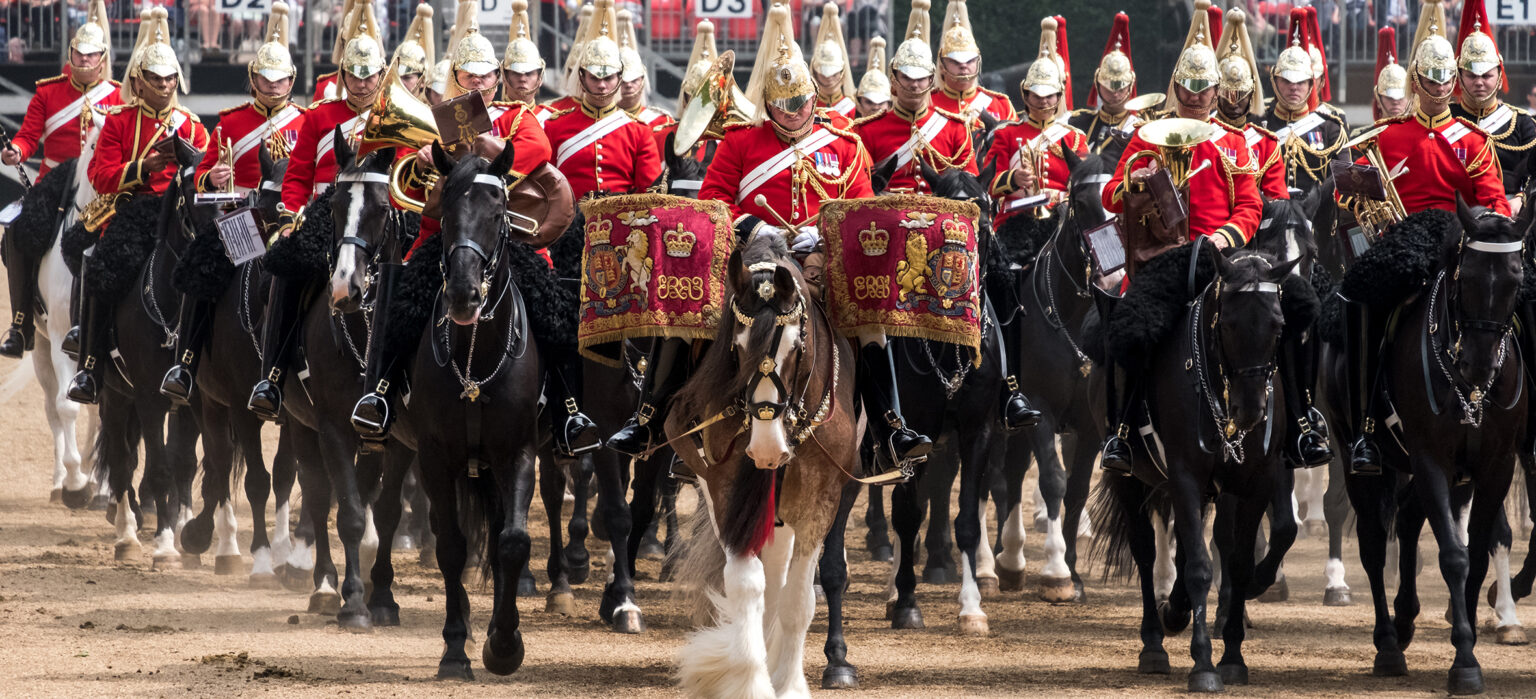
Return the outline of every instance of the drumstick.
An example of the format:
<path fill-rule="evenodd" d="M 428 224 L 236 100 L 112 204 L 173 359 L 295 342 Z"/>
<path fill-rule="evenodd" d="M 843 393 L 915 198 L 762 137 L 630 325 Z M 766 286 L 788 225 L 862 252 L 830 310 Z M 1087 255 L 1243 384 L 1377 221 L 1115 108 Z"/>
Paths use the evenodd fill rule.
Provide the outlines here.
<path fill-rule="evenodd" d="M 793 231 L 797 232 L 799 227 L 792 224 L 769 205 L 764 195 L 759 194 L 754 197 L 754 203 L 758 206 L 768 211 L 786 231 L 786 233 Z M 803 225 L 813 225 L 815 221 L 819 218 L 819 214 L 808 219 Z"/>

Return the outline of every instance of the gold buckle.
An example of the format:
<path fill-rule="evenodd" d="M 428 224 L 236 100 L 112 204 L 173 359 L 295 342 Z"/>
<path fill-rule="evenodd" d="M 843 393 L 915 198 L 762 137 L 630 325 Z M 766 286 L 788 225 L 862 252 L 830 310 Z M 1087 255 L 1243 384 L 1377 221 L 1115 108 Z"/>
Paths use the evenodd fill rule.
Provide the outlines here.
<path fill-rule="evenodd" d="M 1116 427 L 1116 437 L 1122 440 L 1129 439 L 1129 432 L 1128 425 L 1121 423 Z"/>
<path fill-rule="evenodd" d="M 1005 382 L 1010 392 L 1017 392 L 1019 389 L 1019 384 L 1016 376 L 1010 375 L 1005 378 Z"/>
<path fill-rule="evenodd" d="M 900 430 L 904 428 L 904 422 L 893 410 L 889 410 L 885 413 L 884 417 L 888 425 L 894 430 Z"/>
<path fill-rule="evenodd" d="M 1369 435 L 1374 433 L 1375 423 L 1374 418 L 1367 417 L 1364 421 L 1362 431 L 1365 434 Z"/>
<path fill-rule="evenodd" d="M 267 377 L 267 381 L 274 384 L 280 381 L 282 371 L 278 368 L 274 367 L 269 373 Z"/>
<path fill-rule="evenodd" d="M 188 365 L 192 363 L 194 357 L 194 353 L 190 350 L 184 350 L 183 354 L 181 358 L 180 363 Z"/>
<path fill-rule="evenodd" d="M 26 317 L 23 311 L 18 310 L 14 312 L 12 323 L 17 325 L 24 323 Z"/>
<path fill-rule="evenodd" d="M 645 402 L 636 413 L 637 424 L 642 426 L 648 423 L 655 413 L 655 407 Z"/>
<path fill-rule="evenodd" d="M 572 397 L 567 397 L 565 400 L 565 407 L 569 415 L 576 415 L 579 411 L 576 400 Z"/>
<path fill-rule="evenodd" d="M 376 384 L 375 392 L 381 396 L 386 395 L 390 387 L 390 383 L 387 379 L 382 379 Z"/>
<path fill-rule="evenodd" d="M 88 371 L 93 370 L 96 364 L 96 358 L 93 356 L 87 356 L 85 361 L 83 364 L 84 369 Z"/>

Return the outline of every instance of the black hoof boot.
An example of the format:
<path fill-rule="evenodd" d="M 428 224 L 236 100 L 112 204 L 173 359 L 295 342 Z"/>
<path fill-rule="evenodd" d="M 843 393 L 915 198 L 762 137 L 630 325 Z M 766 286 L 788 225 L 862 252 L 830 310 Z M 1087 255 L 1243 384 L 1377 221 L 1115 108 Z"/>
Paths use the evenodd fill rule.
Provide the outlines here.
<path fill-rule="evenodd" d="M 0 340 L 0 357 L 20 359 L 27 350 L 32 348 L 19 327 L 12 325 Z"/>
<path fill-rule="evenodd" d="M 1351 449 L 1350 473 L 1354 475 L 1378 475 L 1382 474 L 1380 451 L 1369 435 L 1362 435 L 1356 441 Z"/>
<path fill-rule="evenodd" d="M 273 422 L 279 419 L 282 407 L 282 393 L 280 387 L 274 382 L 264 379 L 253 388 L 247 408 L 264 421 Z"/>
<path fill-rule="evenodd" d="M 170 400 L 173 404 L 180 406 L 186 406 L 190 404 L 190 397 L 196 380 L 188 366 L 178 363 L 170 368 L 165 375 L 160 386 L 160 393 Z"/>
<path fill-rule="evenodd" d="M 1128 442 L 1117 435 L 1112 435 L 1106 439 L 1101 449 L 1101 463 L 1104 470 L 1127 475 L 1132 474 L 1132 453 Z"/>

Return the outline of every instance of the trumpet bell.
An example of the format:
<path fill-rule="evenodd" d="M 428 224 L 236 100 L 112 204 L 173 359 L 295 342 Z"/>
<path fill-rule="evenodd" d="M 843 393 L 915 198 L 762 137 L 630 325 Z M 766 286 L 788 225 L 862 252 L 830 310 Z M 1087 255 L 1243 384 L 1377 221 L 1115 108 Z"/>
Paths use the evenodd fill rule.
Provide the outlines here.
<path fill-rule="evenodd" d="M 1200 120 L 1174 117 L 1152 121 L 1140 127 L 1138 134 L 1143 140 L 1162 149 L 1173 148 L 1186 149 L 1209 139 L 1217 133 L 1218 127 L 1208 122 Z"/>
<path fill-rule="evenodd" d="M 1165 101 L 1166 97 L 1165 93 L 1145 93 L 1132 98 L 1126 101 L 1123 106 L 1124 110 L 1135 112 L 1155 107 Z"/>
<path fill-rule="evenodd" d="M 733 51 L 724 51 L 711 65 L 703 85 L 695 96 L 691 98 L 679 117 L 674 147 L 675 155 L 686 156 L 705 135 L 722 136 L 727 123 L 751 120 L 756 112 L 753 106 L 735 83 L 733 73 L 735 56 Z"/>
<path fill-rule="evenodd" d="M 439 139 L 436 121 L 429 106 L 416 97 L 397 80 L 390 76 L 366 122 L 362 134 L 362 142 L 367 143 L 385 143 L 397 146 L 418 149 Z"/>

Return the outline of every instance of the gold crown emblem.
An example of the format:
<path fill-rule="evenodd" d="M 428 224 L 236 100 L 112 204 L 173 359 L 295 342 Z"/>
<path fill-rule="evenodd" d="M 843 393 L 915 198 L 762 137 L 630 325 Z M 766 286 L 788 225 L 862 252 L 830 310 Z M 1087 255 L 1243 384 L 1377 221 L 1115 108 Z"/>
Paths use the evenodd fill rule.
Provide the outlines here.
<path fill-rule="evenodd" d="M 604 245 L 611 245 L 613 225 L 612 220 L 600 219 L 587 222 L 586 231 L 589 246 Z"/>
<path fill-rule="evenodd" d="M 663 238 L 665 253 L 668 257 L 686 258 L 691 256 L 697 239 L 693 232 L 685 230 L 682 223 L 678 223 L 676 230 L 670 230 L 664 233 Z"/>
<path fill-rule="evenodd" d="M 859 231 L 858 239 L 864 254 L 871 257 L 876 257 L 885 255 L 888 249 L 889 239 L 888 231 L 878 228 L 875 222 L 871 221 L 867 229 Z"/>
<path fill-rule="evenodd" d="M 968 244 L 970 240 L 970 228 L 957 218 L 952 218 L 942 222 L 941 227 L 946 244 L 958 244 L 963 246 Z"/>

